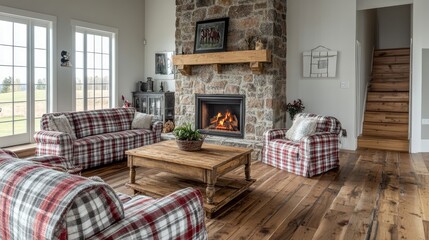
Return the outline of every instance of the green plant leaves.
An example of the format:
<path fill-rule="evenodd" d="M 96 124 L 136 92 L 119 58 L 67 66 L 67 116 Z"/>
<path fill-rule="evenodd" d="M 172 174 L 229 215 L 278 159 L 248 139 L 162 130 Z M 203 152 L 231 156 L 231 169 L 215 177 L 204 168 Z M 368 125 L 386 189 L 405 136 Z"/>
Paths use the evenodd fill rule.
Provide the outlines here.
<path fill-rule="evenodd" d="M 187 123 L 175 128 L 173 132 L 176 138 L 176 139 L 180 140 L 197 141 L 203 139 L 203 135 L 198 131 L 200 130 L 193 130 L 192 127 L 191 123 Z"/>

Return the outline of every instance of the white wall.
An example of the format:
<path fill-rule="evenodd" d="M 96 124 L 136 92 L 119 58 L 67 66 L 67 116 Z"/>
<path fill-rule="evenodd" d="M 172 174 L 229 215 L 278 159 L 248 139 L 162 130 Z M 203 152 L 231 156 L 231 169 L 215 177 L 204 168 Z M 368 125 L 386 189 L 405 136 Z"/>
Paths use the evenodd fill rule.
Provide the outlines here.
<path fill-rule="evenodd" d="M 408 4 L 412 4 L 413 2 L 413 0 L 357 0 L 357 10 L 361 10 L 379 8 L 393 6 Z"/>
<path fill-rule="evenodd" d="M 411 5 L 402 5 L 400 6 L 389 7 L 381 8 L 377 9 L 378 29 L 379 30 L 378 37 L 378 42 L 377 46 L 381 49 L 398 48 L 410 48 L 411 10 Z"/>
<path fill-rule="evenodd" d="M 422 127 L 421 123 L 422 117 L 422 108 L 428 108 L 429 106 L 423 105 L 422 98 L 422 94 L 429 94 L 428 92 L 422 93 L 422 78 L 423 80 L 422 72 L 423 68 L 422 57 L 422 50 L 425 48 L 429 48 L 429 32 L 427 29 L 427 25 L 429 21 L 429 15 L 426 13 L 429 8 L 429 1 L 425 0 L 414 0 L 413 9 L 413 25 L 412 64 L 412 106 L 411 111 L 412 123 L 411 134 L 411 152 L 429 152 L 429 140 L 422 140 L 422 136 L 421 131 Z"/>
<path fill-rule="evenodd" d="M 83 0 L 30 0 L 0 0 L 0 5 L 35 12 L 56 16 L 57 18 L 57 47 L 54 56 L 55 65 L 57 69 L 57 90 L 58 94 L 57 105 L 57 111 L 68 111 L 72 110 L 73 68 L 68 68 L 60 67 L 60 54 L 61 50 L 72 51 L 72 27 L 70 21 L 73 19 L 115 28 L 119 30 L 118 39 L 119 46 L 118 57 L 118 82 L 119 86 L 118 93 L 118 104 L 122 104 L 119 100 L 122 94 L 131 100 L 131 91 L 135 91 L 135 82 L 143 77 L 144 53 L 143 37 L 144 29 L 144 5 L 142 0 L 127 0 L 126 2 L 114 0 L 93 0 L 89 1 Z M 73 53 L 71 59 L 73 65 Z"/>
<path fill-rule="evenodd" d="M 357 110 L 358 108 L 357 117 L 357 122 L 358 130 L 357 135 L 360 135 L 362 130 L 362 119 L 365 108 L 366 92 L 367 83 L 370 81 L 371 77 L 372 51 L 375 46 L 376 34 L 376 28 L 377 24 L 376 19 L 376 10 L 372 9 L 373 10 L 365 10 L 357 11 L 356 34 L 356 38 L 359 44 L 357 47 L 357 70 L 356 68 L 357 74 L 356 80 L 357 82 L 356 86 L 357 94 Z"/>
<path fill-rule="evenodd" d="M 311 112 L 324 115 L 330 115 L 338 118 L 348 133 L 348 137 L 342 139 L 342 148 L 355 150 L 357 145 L 356 136 L 356 99 L 355 50 L 356 30 L 356 1 L 332 0 L 321 0 L 317 1 L 309 0 L 288 0 L 287 29 L 288 29 L 287 66 L 287 101 L 290 102 L 297 98 L 301 98 L 306 107 L 305 112 Z M 302 52 L 310 50 L 318 45 L 322 45 L 338 51 L 337 78 L 303 78 L 302 71 Z M 341 80 L 350 86 L 347 88 L 340 88 Z"/>
<path fill-rule="evenodd" d="M 145 50 L 145 55 L 144 74 L 145 78 L 140 80 L 146 81 L 146 77 L 152 77 L 156 80 L 154 84 L 154 89 L 158 92 L 160 81 L 167 83 L 167 86 L 163 86 L 165 91 L 175 91 L 175 83 L 174 79 L 170 80 L 166 80 L 161 77 L 155 77 L 155 52 L 175 51 L 175 34 L 176 12 L 176 8 L 175 1 L 171 0 L 145 0 L 145 37 L 146 41 Z"/>

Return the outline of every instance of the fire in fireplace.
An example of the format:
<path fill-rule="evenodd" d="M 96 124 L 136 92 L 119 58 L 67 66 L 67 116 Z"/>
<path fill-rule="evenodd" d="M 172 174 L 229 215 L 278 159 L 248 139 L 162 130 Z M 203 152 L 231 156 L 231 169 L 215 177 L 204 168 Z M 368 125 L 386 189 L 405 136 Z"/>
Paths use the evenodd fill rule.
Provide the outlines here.
<path fill-rule="evenodd" d="M 223 114 L 219 112 L 214 117 L 210 118 L 210 125 L 205 129 L 212 129 L 228 131 L 239 131 L 238 124 L 238 120 L 235 114 L 231 114 L 228 109 L 224 114 Z"/>
<path fill-rule="evenodd" d="M 245 111 L 244 96 L 242 95 L 207 94 L 196 94 L 196 128 L 201 130 L 200 131 L 205 134 L 240 138 L 244 138 L 244 115 Z"/>

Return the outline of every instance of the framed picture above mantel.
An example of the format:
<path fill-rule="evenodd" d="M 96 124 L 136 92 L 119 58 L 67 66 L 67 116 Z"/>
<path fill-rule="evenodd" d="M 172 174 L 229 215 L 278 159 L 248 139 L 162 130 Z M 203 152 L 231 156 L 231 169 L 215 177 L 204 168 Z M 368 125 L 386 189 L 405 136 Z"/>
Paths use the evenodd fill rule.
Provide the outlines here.
<path fill-rule="evenodd" d="M 215 19 L 200 21 L 196 23 L 195 39 L 194 44 L 194 53 L 198 53 L 219 52 L 226 51 L 227 41 L 228 28 L 229 18 L 221 18 L 219 19 Z"/>

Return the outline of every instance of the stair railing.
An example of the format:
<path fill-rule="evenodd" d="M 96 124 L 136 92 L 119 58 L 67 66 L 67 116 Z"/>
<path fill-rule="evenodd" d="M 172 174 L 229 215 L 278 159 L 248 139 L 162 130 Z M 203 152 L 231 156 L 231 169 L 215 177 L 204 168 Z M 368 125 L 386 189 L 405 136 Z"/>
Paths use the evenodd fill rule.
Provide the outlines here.
<path fill-rule="evenodd" d="M 375 48 L 373 45 L 371 57 L 370 72 L 370 79 L 369 81 L 365 81 L 366 83 L 364 96 L 362 109 L 361 110 L 361 120 L 360 124 L 359 133 L 358 135 L 361 135 L 363 131 L 364 120 L 365 116 L 366 105 L 367 101 L 368 91 L 369 86 L 372 79 L 373 65 Z"/>

